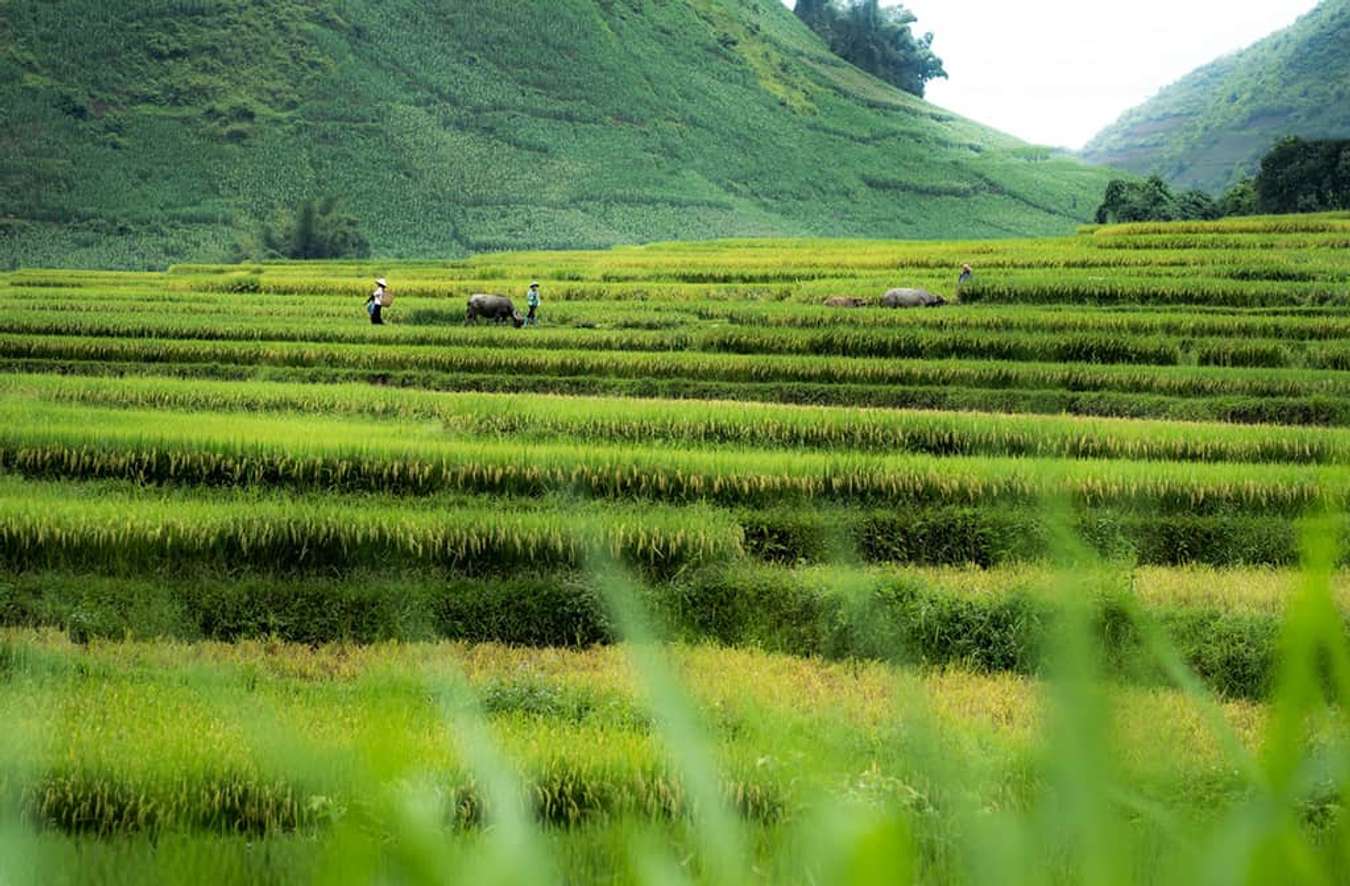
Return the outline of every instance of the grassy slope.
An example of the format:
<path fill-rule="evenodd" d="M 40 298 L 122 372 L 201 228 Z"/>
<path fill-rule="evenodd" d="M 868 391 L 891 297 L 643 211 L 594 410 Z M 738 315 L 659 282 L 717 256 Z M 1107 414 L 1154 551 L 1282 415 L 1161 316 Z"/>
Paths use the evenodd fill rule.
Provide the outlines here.
<path fill-rule="evenodd" d="M 1350 137 L 1350 3 L 1345 0 L 1324 0 L 1318 8 L 1289 27 L 1236 54 L 1224 57 L 1169 86 L 1148 102 L 1126 113 L 1120 120 L 1094 138 L 1084 150 L 1085 158 L 1142 173 L 1156 172 L 1181 185 L 1218 190 L 1254 169 L 1260 158 L 1278 138 L 1293 134 L 1308 137 Z"/>
<path fill-rule="evenodd" d="M 265 6 L 238 0 L 58 0 L 42 4 L 0 0 L 0 251 L 11 265 L 143 266 L 224 256 L 232 231 L 309 196 L 341 195 L 359 216 L 377 254 L 394 257 L 443 256 L 497 248 L 602 246 L 622 242 L 754 235 L 995 236 L 1065 232 L 1092 210 L 1107 175 L 960 119 L 885 86 L 833 58 L 787 10 L 773 0 L 534 0 L 445 4 L 422 0 L 278 0 Z"/>

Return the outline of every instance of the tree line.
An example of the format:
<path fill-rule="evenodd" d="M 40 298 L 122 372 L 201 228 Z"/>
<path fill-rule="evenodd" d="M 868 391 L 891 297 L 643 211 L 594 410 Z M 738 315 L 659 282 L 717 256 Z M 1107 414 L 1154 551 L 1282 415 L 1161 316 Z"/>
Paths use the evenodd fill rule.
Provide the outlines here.
<path fill-rule="evenodd" d="M 1097 209 L 1096 220 L 1099 224 L 1142 221 L 1209 220 L 1233 216 L 1350 210 L 1350 140 L 1305 140 L 1291 136 L 1281 141 L 1263 157 L 1257 176 L 1244 178 L 1217 199 L 1200 189 L 1176 193 L 1157 175 L 1142 181 L 1117 179 L 1108 184 L 1102 205 Z"/>
<path fill-rule="evenodd" d="M 796 0 L 794 13 L 825 41 L 832 52 L 859 68 L 915 96 L 923 97 L 927 82 L 933 79 L 947 77 L 942 60 L 932 51 L 933 33 L 916 37 L 911 28 L 918 18 L 903 6 L 881 7 L 879 0 Z"/>

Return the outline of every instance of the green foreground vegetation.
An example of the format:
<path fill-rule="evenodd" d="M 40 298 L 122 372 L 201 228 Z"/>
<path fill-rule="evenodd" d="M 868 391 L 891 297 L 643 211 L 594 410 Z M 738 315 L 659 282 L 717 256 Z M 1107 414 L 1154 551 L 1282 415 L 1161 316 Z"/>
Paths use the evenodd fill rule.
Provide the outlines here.
<path fill-rule="evenodd" d="M 1338 214 L 1090 227 L 1071 238 L 999 242 L 726 241 L 573 252 L 494 254 L 443 262 L 180 265 L 163 274 L 21 269 L 0 281 L 0 712 L 0 878 L 53 882 L 537 881 L 594 882 L 1252 882 L 1337 882 L 1349 856 L 1347 753 L 1350 448 L 1350 215 Z M 465 325 L 465 298 L 480 291 L 519 296 L 532 278 L 544 283 L 538 326 Z M 878 296 L 895 285 L 926 286 L 952 302 L 937 309 L 885 310 Z M 375 276 L 388 276 L 395 301 L 375 327 L 361 308 Z"/>

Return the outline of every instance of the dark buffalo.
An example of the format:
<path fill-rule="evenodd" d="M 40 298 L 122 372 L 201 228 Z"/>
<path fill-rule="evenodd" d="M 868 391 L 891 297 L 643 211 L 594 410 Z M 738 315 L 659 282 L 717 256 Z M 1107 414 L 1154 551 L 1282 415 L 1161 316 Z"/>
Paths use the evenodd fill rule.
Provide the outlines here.
<path fill-rule="evenodd" d="M 881 303 L 883 307 L 896 308 L 934 307 L 945 305 L 946 301 L 941 297 L 921 289 L 902 289 L 891 289 L 882 296 Z"/>
<path fill-rule="evenodd" d="M 510 298 L 504 296 L 489 294 L 473 294 L 467 302 L 466 322 L 477 322 L 480 318 L 497 323 L 511 321 L 517 329 L 523 326 L 525 319 L 515 308 Z"/>
<path fill-rule="evenodd" d="M 867 302 L 865 299 L 856 297 L 836 296 L 826 300 L 825 305 L 830 307 L 843 308 L 858 308 L 866 306 Z"/>

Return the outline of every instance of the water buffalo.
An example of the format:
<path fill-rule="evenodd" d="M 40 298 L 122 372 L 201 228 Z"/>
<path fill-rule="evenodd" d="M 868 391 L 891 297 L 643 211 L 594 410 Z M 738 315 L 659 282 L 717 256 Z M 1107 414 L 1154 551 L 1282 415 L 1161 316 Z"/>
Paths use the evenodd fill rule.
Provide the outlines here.
<path fill-rule="evenodd" d="M 945 305 L 946 301 L 941 297 L 921 289 L 902 289 L 889 290 L 880 300 L 883 307 L 894 308 L 935 307 Z"/>
<path fill-rule="evenodd" d="M 826 300 L 825 305 L 830 307 L 843 308 L 858 308 L 863 307 L 867 304 L 866 300 L 862 298 L 841 296 L 835 296 Z"/>
<path fill-rule="evenodd" d="M 480 318 L 490 320 L 496 323 L 511 321 L 517 329 L 524 325 L 525 319 L 515 308 L 510 298 L 504 296 L 489 294 L 473 294 L 467 302 L 466 322 L 476 322 Z"/>

